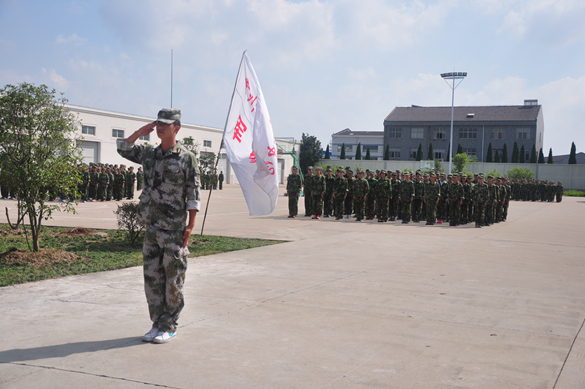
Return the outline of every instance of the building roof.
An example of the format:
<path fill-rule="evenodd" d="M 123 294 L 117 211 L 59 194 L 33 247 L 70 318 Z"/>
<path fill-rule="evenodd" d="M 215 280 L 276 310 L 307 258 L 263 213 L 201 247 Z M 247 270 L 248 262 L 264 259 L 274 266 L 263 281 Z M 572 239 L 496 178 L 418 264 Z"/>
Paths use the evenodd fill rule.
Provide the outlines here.
<path fill-rule="evenodd" d="M 454 107 L 453 120 L 457 122 L 475 122 L 498 121 L 502 122 L 517 121 L 527 122 L 528 121 L 536 121 L 542 105 L 517 105 L 515 106 L 466 106 Z M 385 119 L 385 124 L 408 122 L 451 122 L 451 107 L 431 107 L 413 106 L 411 107 L 395 107 L 392 111 Z"/>
<path fill-rule="evenodd" d="M 556 164 L 568 164 L 568 162 L 570 154 L 565 154 L 567 155 L 561 155 L 553 156 L 553 163 Z M 576 155 L 577 164 L 585 164 L 585 153 L 583 152 L 577 152 Z"/>
<path fill-rule="evenodd" d="M 366 136 L 382 136 L 384 135 L 384 131 L 353 131 L 348 128 L 345 129 L 332 135 L 347 135 Z"/>

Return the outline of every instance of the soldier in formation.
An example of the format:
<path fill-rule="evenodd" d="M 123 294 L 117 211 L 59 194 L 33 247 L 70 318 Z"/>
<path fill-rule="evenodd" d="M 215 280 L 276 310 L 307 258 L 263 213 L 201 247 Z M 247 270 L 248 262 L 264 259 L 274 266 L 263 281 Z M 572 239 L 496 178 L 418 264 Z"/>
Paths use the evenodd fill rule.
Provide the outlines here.
<path fill-rule="evenodd" d="M 298 169 L 295 165 L 292 168 L 292 173 L 288 176 L 286 189 L 288 198 L 289 218 L 296 218 L 298 211 L 298 200 L 302 186 L 302 178 L 298 173 Z"/>

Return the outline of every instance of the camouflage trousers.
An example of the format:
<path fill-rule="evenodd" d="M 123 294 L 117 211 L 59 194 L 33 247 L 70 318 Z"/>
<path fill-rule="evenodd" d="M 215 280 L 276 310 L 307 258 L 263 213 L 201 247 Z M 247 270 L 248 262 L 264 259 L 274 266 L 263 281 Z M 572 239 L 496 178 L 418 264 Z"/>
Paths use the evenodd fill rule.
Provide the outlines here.
<path fill-rule="evenodd" d="M 476 203 L 474 212 L 476 225 L 480 225 L 482 226 L 486 225 L 485 216 L 485 207 L 484 203 Z"/>
<path fill-rule="evenodd" d="M 425 203 L 426 213 L 426 218 L 428 223 L 435 223 L 436 221 L 436 200 L 434 201 L 428 201 Z"/>
<path fill-rule="evenodd" d="M 365 206 L 365 216 L 370 218 L 374 218 L 375 216 L 375 206 L 376 204 L 374 195 L 368 195 Z"/>
<path fill-rule="evenodd" d="M 346 198 L 345 201 L 344 207 L 345 213 L 345 215 L 350 215 L 354 212 L 352 212 L 353 204 L 353 196 L 350 194 L 352 193 L 348 193 Z"/>
<path fill-rule="evenodd" d="M 451 200 L 450 198 L 449 203 L 449 225 L 454 226 L 459 224 L 459 218 L 461 213 L 461 209 L 460 200 Z"/>
<path fill-rule="evenodd" d="M 323 199 L 321 198 L 321 194 L 317 194 L 319 195 L 313 195 L 312 202 L 312 214 L 315 215 L 320 216 L 322 215 L 323 207 Z"/>
<path fill-rule="evenodd" d="M 342 218 L 344 213 L 344 204 L 345 204 L 344 200 L 344 196 L 341 194 L 336 194 L 336 196 L 334 200 L 334 208 L 335 216 L 338 218 Z"/>
<path fill-rule="evenodd" d="M 108 187 L 107 192 L 107 196 L 106 200 L 109 201 L 113 198 L 113 186 L 111 183 Z"/>
<path fill-rule="evenodd" d="M 88 193 L 87 197 L 95 200 L 96 198 L 97 200 L 97 187 L 94 185 L 96 184 L 90 184 L 90 186 L 88 188 Z"/>
<path fill-rule="evenodd" d="M 504 222 L 507 218 L 509 204 L 509 202 L 505 202 L 503 206 L 503 215 L 502 215 Z"/>
<path fill-rule="evenodd" d="M 98 187 L 97 198 L 97 199 L 102 200 L 106 200 L 107 196 L 107 188 L 105 185 L 101 185 Z"/>
<path fill-rule="evenodd" d="M 561 193 L 556 193 L 556 202 L 559 203 L 563 200 L 562 199 L 563 194 Z"/>
<path fill-rule="evenodd" d="M 122 192 L 123 188 L 118 185 L 115 185 L 113 189 L 113 198 L 118 201 L 122 200 L 123 194 L 122 196 Z"/>
<path fill-rule="evenodd" d="M 364 210 L 365 202 L 362 196 L 354 200 L 354 210 L 357 220 L 363 220 L 364 216 Z"/>
<path fill-rule="evenodd" d="M 485 220 L 486 224 L 494 224 L 495 222 L 494 205 L 488 202 L 488 203 L 485 208 Z"/>
<path fill-rule="evenodd" d="M 388 209 L 389 217 L 396 217 L 398 213 L 399 208 L 398 207 L 397 199 L 396 198 L 392 198 L 389 200 Z"/>
<path fill-rule="evenodd" d="M 298 212 L 298 198 L 299 192 L 288 192 L 288 203 L 289 215 L 292 216 L 297 216 Z"/>
<path fill-rule="evenodd" d="M 312 197 L 310 194 L 310 192 L 304 192 L 305 215 L 307 216 L 311 216 L 312 206 Z"/>
<path fill-rule="evenodd" d="M 377 209 L 377 215 L 379 219 L 386 220 L 389 218 L 389 210 L 388 206 L 389 204 L 389 199 L 386 197 L 379 197 L 376 199 Z"/>
<path fill-rule="evenodd" d="M 403 222 L 405 222 L 403 221 L 409 222 L 411 217 L 411 203 L 410 199 L 404 200 L 403 198 L 400 203 L 401 214 L 401 218 Z"/>
<path fill-rule="evenodd" d="M 143 265 L 145 293 L 153 326 L 164 332 L 176 330 L 179 315 L 184 306 L 183 289 L 187 267 L 187 256 L 179 257 L 178 253 L 183 243 L 183 231 L 172 231 L 147 228 L 143 248 Z"/>
<path fill-rule="evenodd" d="M 411 208 L 412 216 L 413 221 L 420 221 L 422 218 L 422 199 L 414 199 L 411 204 Z"/>
<path fill-rule="evenodd" d="M 134 184 L 130 185 L 127 185 L 126 188 L 126 193 L 127 199 L 132 200 L 134 197 Z"/>
<path fill-rule="evenodd" d="M 333 215 L 333 203 L 332 194 L 330 193 L 325 193 L 323 198 L 323 202 L 324 214 L 329 216 Z"/>

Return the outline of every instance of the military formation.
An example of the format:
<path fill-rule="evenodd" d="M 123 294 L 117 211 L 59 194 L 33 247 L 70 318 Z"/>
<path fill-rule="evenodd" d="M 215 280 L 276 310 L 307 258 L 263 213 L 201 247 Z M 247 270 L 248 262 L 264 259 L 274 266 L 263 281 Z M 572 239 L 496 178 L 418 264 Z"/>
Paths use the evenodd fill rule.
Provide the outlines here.
<path fill-rule="evenodd" d="M 289 218 L 295 218 L 298 214 L 298 199 L 303 192 L 305 204 L 305 216 L 315 219 L 335 217 L 336 220 L 355 218 L 358 222 L 377 219 L 380 223 L 399 220 L 404 224 L 426 221 L 426 225 L 449 223 L 450 227 L 475 223 L 476 229 L 506 221 L 510 201 L 533 201 L 562 202 L 563 184 L 538 180 L 517 180 L 487 175 L 487 181 L 483 174 L 460 173 L 448 174 L 418 171 L 414 172 L 357 170 L 356 178 L 350 168 L 338 169 L 334 177 L 331 167 L 327 168 L 324 175 L 322 167 L 308 167 L 308 174 L 302 179 L 295 165 L 288 178 L 287 187 L 287 195 L 289 199 Z"/>
<path fill-rule="evenodd" d="M 119 201 L 126 199 L 130 200 L 134 199 L 134 192 L 142 189 L 144 179 L 144 175 L 141 166 L 135 173 L 132 165 L 128 168 L 124 165 L 98 164 L 90 163 L 89 166 L 83 166 L 80 168 L 81 172 L 81 181 L 78 187 L 81 202 L 102 202 L 114 200 Z"/>

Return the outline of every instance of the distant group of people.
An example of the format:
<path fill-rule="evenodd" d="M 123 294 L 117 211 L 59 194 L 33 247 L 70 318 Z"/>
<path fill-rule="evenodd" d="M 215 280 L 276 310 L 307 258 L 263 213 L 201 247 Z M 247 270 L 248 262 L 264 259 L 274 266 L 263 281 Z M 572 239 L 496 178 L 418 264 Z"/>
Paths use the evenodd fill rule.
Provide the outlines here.
<path fill-rule="evenodd" d="M 217 190 L 219 184 L 219 190 L 223 190 L 224 175 L 222 170 L 219 175 L 214 174 L 210 171 L 206 174 L 202 174 L 200 178 L 201 182 L 201 190 L 207 190 L 211 189 L 213 190 Z"/>
<path fill-rule="evenodd" d="M 81 181 L 78 188 L 81 198 L 81 202 L 92 201 L 104 202 L 113 200 L 118 201 L 125 199 L 131 200 L 134 198 L 135 186 L 137 191 L 142 190 L 144 179 L 144 175 L 141 166 L 135 173 L 133 165 L 127 169 L 124 164 L 118 165 L 95 163 L 90 163 L 89 166 L 80 167 Z"/>
<path fill-rule="evenodd" d="M 460 173 L 448 174 L 418 171 L 414 172 L 357 170 L 357 178 L 349 167 L 344 170 L 339 168 L 335 177 L 331 168 L 327 168 L 325 174 L 322 167 L 308 167 L 308 174 L 302 179 L 295 165 L 287 180 L 287 194 L 289 198 L 289 218 L 295 218 L 298 214 L 298 200 L 302 190 L 305 200 L 305 215 L 318 219 L 322 216 L 327 218 L 335 216 L 336 220 L 349 219 L 355 214 L 356 221 L 377 219 L 380 223 L 399 220 L 403 223 L 426 221 L 427 226 L 447 222 L 452 226 L 464 225 L 473 221 L 478 228 L 506 221 L 510 200 L 539 201 L 562 201 L 563 187 L 561 182 L 556 185 L 552 182 L 536 180 L 517 180 L 487 175 L 487 183 L 483 174 Z"/>

